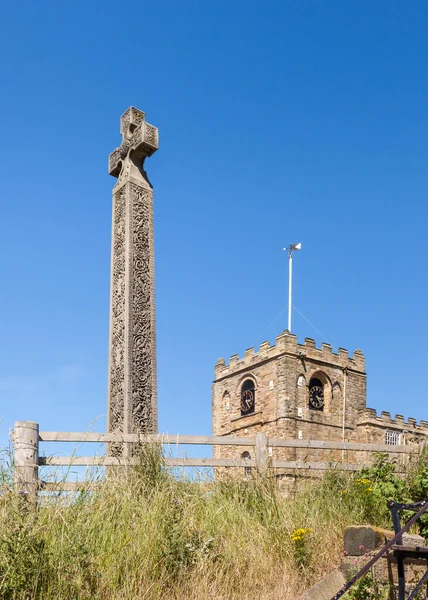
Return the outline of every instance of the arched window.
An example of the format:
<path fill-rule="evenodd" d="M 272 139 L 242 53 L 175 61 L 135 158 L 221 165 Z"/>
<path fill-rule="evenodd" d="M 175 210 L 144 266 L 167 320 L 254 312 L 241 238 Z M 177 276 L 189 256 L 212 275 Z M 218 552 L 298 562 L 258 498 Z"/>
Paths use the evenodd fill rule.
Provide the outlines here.
<path fill-rule="evenodd" d="M 251 474 L 252 470 L 250 465 L 246 466 L 244 466 L 244 480 L 247 480 L 251 478 Z M 250 463 L 251 459 L 251 454 L 247 451 L 246 451 L 241 454 L 241 459 L 245 461 L 246 462 Z"/>
<path fill-rule="evenodd" d="M 250 379 L 246 379 L 242 385 L 241 390 L 241 415 L 246 415 L 254 413 L 255 407 L 255 388 L 254 381 Z"/>
<path fill-rule="evenodd" d="M 228 391 L 225 391 L 223 395 L 223 406 L 227 411 L 230 410 L 230 395 Z"/>
<path fill-rule="evenodd" d="M 314 410 L 323 411 L 325 402 L 324 399 L 324 385 L 320 379 L 316 378 L 312 378 L 309 383 L 309 409 Z"/>

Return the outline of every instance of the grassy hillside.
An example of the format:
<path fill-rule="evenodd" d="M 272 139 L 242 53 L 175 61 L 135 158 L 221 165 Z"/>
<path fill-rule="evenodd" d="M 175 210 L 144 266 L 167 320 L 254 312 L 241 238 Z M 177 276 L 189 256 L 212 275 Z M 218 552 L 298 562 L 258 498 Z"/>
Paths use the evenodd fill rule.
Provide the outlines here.
<path fill-rule="evenodd" d="M 171 477 L 162 467 L 162 458 L 154 449 L 143 448 L 140 467 L 126 477 L 111 473 L 108 483 L 97 488 L 89 481 L 86 489 L 72 501 L 65 494 L 46 500 L 37 510 L 29 497 L 9 491 L 9 470 L 3 467 L 4 492 L 0 499 L 0 598 L 7 600 L 81 600 L 206 599 L 295 599 L 299 593 L 339 563 L 342 555 L 344 528 L 351 524 L 369 523 L 390 527 L 390 518 L 385 506 L 387 497 L 418 500 L 428 495 L 428 461 L 425 455 L 409 472 L 405 482 L 394 476 L 394 467 L 381 458 L 373 469 L 351 476 L 332 470 L 319 482 L 303 488 L 293 500 L 282 498 L 271 477 L 245 482 L 196 483 Z"/>

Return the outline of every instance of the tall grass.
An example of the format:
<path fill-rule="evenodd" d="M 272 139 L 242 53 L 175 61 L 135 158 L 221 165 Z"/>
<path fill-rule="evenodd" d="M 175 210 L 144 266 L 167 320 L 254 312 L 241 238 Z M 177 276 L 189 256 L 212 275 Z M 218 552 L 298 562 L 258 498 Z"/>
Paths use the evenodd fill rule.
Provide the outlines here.
<path fill-rule="evenodd" d="M 306 486 L 291 500 L 279 493 L 275 482 L 270 476 L 245 482 L 234 481 L 196 482 L 171 476 L 163 467 L 161 454 L 151 447 L 143 448 L 140 467 L 126 473 L 111 470 L 105 484 L 96 486 L 89 482 L 84 490 L 71 498 L 64 493 L 45 499 L 36 506 L 29 498 L 7 489 L 8 475 L 2 475 L 5 491 L 0 498 L 0 598 L 7 600 L 72 600 L 215 599 L 295 599 L 307 587 L 340 563 L 343 547 L 343 533 L 346 526 L 371 521 L 376 525 L 390 526 L 384 499 L 371 492 L 359 477 L 347 476 L 335 471 L 328 472 L 321 481 Z M 291 534 L 298 528 L 305 529 L 304 539 L 293 541 Z M 427 461 L 413 474 L 424 472 Z"/>

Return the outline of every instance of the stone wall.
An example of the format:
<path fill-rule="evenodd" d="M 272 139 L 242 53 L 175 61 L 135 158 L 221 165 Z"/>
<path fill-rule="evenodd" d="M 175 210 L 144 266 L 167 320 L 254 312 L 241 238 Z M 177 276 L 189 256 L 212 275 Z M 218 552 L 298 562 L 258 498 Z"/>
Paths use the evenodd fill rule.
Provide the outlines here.
<path fill-rule="evenodd" d="M 351 358 L 347 350 L 340 348 L 336 354 L 327 343 L 318 348 L 313 340 L 307 337 L 302 345 L 298 343 L 296 336 L 286 331 L 276 338 L 276 343 L 272 346 L 267 342 L 262 343 L 258 352 L 251 348 L 246 350 L 242 359 L 237 355 L 232 356 L 228 365 L 223 358 L 216 363 L 212 394 L 213 435 L 254 436 L 258 432 L 264 432 L 268 438 L 338 441 L 384 444 L 387 430 L 400 431 L 400 443 L 416 443 L 428 438 L 428 422 L 423 421 L 418 425 L 414 419 L 405 420 L 398 414 L 394 420 L 385 411 L 380 417 L 371 409 L 366 409 L 366 384 L 365 361 L 362 351 L 356 350 Z M 335 463 L 344 460 L 351 463 L 368 462 L 372 457 L 358 452 L 331 450 L 271 448 L 270 457 L 274 459 Z M 241 388 L 246 379 L 254 382 L 255 398 L 254 413 L 245 415 L 241 414 Z M 319 379 L 324 387 L 324 410 L 314 410 L 309 403 L 309 383 L 313 377 Z M 251 452 L 249 448 L 232 446 L 216 446 L 213 455 L 218 458 L 240 458 L 243 452 Z"/>
<path fill-rule="evenodd" d="M 303 344 L 299 344 L 295 336 L 286 331 L 276 338 L 276 343 L 273 347 L 267 342 L 262 343 L 258 353 L 252 348 L 248 349 L 242 358 L 237 355 L 232 356 L 227 366 L 223 359 L 219 360 L 215 368 L 215 380 L 213 386 L 213 434 L 219 435 L 252 436 L 262 430 L 268 437 L 288 439 L 312 439 L 338 441 L 342 440 L 344 421 L 346 439 L 351 439 L 356 423 L 358 410 L 365 408 L 365 367 L 363 354 L 357 350 L 351 359 L 346 350 L 340 348 L 336 355 L 329 344 L 323 344 L 321 348 L 316 347 L 314 340 L 307 338 Z M 272 448 L 271 458 L 287 460 L 340 460 L 340 453 L 315 450 L 304 450 Z M 308 403 L 308 387 L 310 380 L 315 377 L 324 383 L 325 405 L 323 411 L 311 410 Z M 253 414 L 241 415 L 241 387 L 245 380 L 253 380 L 255 391 L 255 408 Z M 215 448 L 214 457 L 237 458 L 247 449 L 221 446 Z M 347 402 L 344 403 L 344 391 L 347 386 Z"/>
<path fill-rule="evenodd" d="M 401 435 L 401 444 L 410 444 L 419 443 L 427 440 L 428 432 L 428 421 L 422 420 L 418 423 L 416 419 L 412 418 L 404 419 L 403 415 L 396 414 L 394 419 L 389 412 L 383 410 L 379 416 L 375 409 L 367 408 L 360 412 L 358 416 L 357 426 L 360 433 L 360 440 L 369 443 L 384 443 L 386 432 L 395 432 Z"/>
<path fill-rule="evenodd" d="M 394 419 L 389 412 L 383 410 L 379 416 L 375 409 L 367 408 L 360 412 L 357 423 L 357 436 L 359 441 L 363 443 L 380 444 L 391 443 L 395 436 L 395 441 L 398 441 L 399 445 L 413 445 L 428 441 L 428 422 L 423 420 L 418 423 L 414 418 L 408 418 L 406 422 L 403 415 L 396 415 Z M 408 458 L 405 454 L 390 454 L 390 458 L 403 465 L 407 464 Z M 370 456 L 366 455 L 361 459 L 366 461 L 370 460 Z"/>

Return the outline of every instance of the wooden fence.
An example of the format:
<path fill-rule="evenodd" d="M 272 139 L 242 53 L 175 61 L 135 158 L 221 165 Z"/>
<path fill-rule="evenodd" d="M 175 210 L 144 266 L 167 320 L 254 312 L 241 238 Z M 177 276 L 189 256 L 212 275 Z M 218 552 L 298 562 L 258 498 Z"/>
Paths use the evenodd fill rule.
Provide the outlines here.
<path fill-rule="evenodd" d="M 420 445 L 397 446 L 391 445 L 292 439 L 288 440 L 267 438 L 263 432 L 251 437 L 221 436 L 206 436 L 127 434 L 111 434 L 83 432 L 54 432 L 40 431 L 37 423 L 26 421 L 15 422 L 13 434 L 14 452 L 14 478 L 16 486 L 22 491 L 33 493 L 39 489 L 58 489 L 58 484 L 43 483 L 39 478 L 39 466 L 132 466 L 138 464 L 138 458 L 118 458 L 110 456 L 79 456 L 63 457 L 57 456 L 41 457 L 39 451 L 39 442 L 106 443 L 116 443 L 133 444 L 155 442 L 168 445 L 205 445 L 214 446 L 218 445 L 252 447 L 255 451 L 255 459 L 193 458 L 165 458 L 165 465 L 172 467 L 253 467 L 260 473 L 265 473 L 268 467 L 293 470 L 312 470 L 321 471 L 335 467 L 341 470 L 356 471 L 367 465 L 363 463 L 351 464 L 343 460 L 334 464 L 330 462 L 308 462 L 304 460 L 287 461 L 269 458 L 269 448 L 285 448 L 323 450 L 334 450 L 364 452 L 382 452 L 411 455 L 418 454 L 421 449 Z M 82 484 L 71 482 L 61 482 L 60 487 L 64 490 L 77 490 Z"/>

